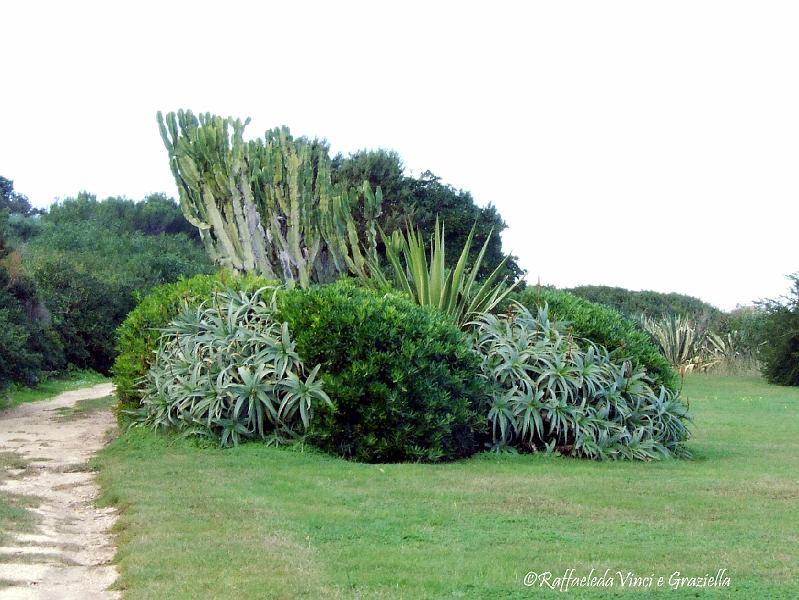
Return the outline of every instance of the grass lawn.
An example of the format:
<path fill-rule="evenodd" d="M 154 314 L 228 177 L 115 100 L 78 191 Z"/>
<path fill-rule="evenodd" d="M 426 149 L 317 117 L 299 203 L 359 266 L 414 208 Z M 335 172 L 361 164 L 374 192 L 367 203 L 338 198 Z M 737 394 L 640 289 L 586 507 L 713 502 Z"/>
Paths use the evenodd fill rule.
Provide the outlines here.
<path fill-rule="evenodd" d="M 130 432 L 115 441 L 97 458 L 105 502 L 121 506 L 118 561 L 127 598 L 408 598 L 669 597 L 799 598 L 799 389 L 767 386 L 758 379 L 694 375 L 684 385 L 694 416 L 693 460 L 652 463 L 599 463 L 555 457 L 481 455 L 469 461 L 444 465 L 359 465 L 312 452 L 271 449 L 254 443 L 224 451 L 145 431 Z M 529 571 L 561 574 L 572 567 L 576 576 L 610 569 L 614 588 L 577 588 L 565 593 L 525 587 L 522 580 Z M 726 568 L 732 586 L 719 592 L 693 588 L 668 589 L 668 576 L 678 570 L 684 577 L 713 574 Z M 653 589 L 623 592 L 616 571 L 654 577 Z M 657 576 L 667 579 L 658 592 Z"/>
<path fill-rule="evenodd" d="M 32 388 L 15 386 L 8 390 L 7 398 L 0 397 L 0 411 L 10 408 L 22 403 L 43 400 L 57 395 L 63 392 L 70 391 L 102 383 L 108 382 L 110 379 L 93 371 L 74 371 L 61 377 L 45 380 L 36 387 Z"/>

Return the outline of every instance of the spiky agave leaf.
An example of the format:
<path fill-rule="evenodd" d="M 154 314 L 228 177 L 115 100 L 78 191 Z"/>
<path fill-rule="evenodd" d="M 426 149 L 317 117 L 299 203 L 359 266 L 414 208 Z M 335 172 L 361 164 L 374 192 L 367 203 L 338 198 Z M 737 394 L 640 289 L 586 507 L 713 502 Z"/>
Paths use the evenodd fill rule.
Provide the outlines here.
<path fill-rule="evenodd" d="M 461 328 L 467 328 L 470 320 L 494 309 L 516 286 L 518 282 L 508 286 L 500 277 L 509 257 L 501 261 L 485 281 L 478 284 L 477 277 L 490 239 L 489 235 L 471 267 L 468 263 L 475 230 L 473 225 L 453 269 L 446 266 L 444 224 L 436 220 L 434 232 L 430 240 L 429 257 L 420 232 L 408 222 L 404 232 L 396 231 L 389 236 L 380 228 L 380 234 L 386 250 L 386 256 L 391 272 L 391 277 L 386 275 L 377 258 L 368 262 L 368 269 L 359 274 L 361 282 L 376 289 L 382 289 L 391 282 L 418 304 L 433 307 L 451 316 Z"/>

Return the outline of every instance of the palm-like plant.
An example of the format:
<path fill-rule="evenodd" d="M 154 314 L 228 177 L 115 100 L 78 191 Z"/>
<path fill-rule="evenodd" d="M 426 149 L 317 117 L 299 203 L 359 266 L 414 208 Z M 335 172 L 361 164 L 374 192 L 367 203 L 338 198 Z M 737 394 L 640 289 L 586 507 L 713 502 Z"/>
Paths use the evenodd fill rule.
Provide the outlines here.
<path fill-rule="evenodd" d="M 509 286 L 499 277 L 509 258 L 507 256 L 482 283 L 476 279 L 490 240 L 485 241 L 471 268 L 468 264 L 475 228 L 470 231 L 454 269 L 446 266 L 444 238 L 444 225 L 437 220 L 428 255 L 425 242 L 419 232 L 408 223 L 404 232 L 396 230 L 390 237 L 380 230 L 390 271 L 388 276 L 374 256 L 368 262 L 368 270 L 360 270 L 359 277 L 363 283 L 379 289 L 395 286 L 404 292 L 418 304 L 433 307 L 449 315 L 463 328 L 468 321 L 495 308 L 515 287 L 516 283 Z"/>
<path fill-rule="evenodd" d="M 725 361 L 733 361 L 736 357 L 733 333 L 724 338 L 710 331 L 704 330 L 691 319 L 673 315 L 657 320 L 642 316 L 641 321 L 644 327 L 652 336 L 658 344 L 662 352 L 682 377 L 693 371 L 706 371 Z"/>

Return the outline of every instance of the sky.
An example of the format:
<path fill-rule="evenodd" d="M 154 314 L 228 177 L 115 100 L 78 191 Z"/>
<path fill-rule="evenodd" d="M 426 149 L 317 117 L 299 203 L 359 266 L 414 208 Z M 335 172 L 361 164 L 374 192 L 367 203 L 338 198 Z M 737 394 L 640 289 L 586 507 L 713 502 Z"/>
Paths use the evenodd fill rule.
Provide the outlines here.
<path fill-rule="evenodd" d="M 288 125 L 294 134 L 327 138 L 334 153 L 379 147 L 398 151 L 410 175 L 430 170 L 452 186 L 470 191 L 479 205 L 494 204 L 508 224 L 502 242 L 528 272 L 528 280 L 564 287 L 593 284 L 695 295 L 725 310 L 788 291 L 786 275 L 799 270 L 799 35 L 799 2 L 752 1 L 420 2 L 46 2 L 10 0 L 0 4 L 0 73 L 0 172 L 40 208 L 81 191 L 139 199 L 151 192 L 177 194 L 156 125 L 155 112 L 182 109 L 253 119 L 247 133 L 254 138 L 273 126 Z"/>

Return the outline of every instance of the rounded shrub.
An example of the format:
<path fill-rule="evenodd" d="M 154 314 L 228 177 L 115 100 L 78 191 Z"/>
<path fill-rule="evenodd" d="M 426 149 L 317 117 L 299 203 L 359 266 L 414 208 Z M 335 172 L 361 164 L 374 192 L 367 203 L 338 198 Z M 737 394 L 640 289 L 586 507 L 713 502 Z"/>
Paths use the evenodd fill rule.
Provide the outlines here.
<path fill-rule="evenodd" d="M 479 357 L 471 348 L 470 340 L 444 315 L 432 309 L 416 305 L 404 297 L 393 294 L 382 294 L 357 287 L 348 281 L 305 290 L 287 290 L 279 299 L 277 320 L 286 322 L 296 343 L 296 351 L 306 364 L 319 365 L 324 388 L 333 403 L 332 409 L 322 406 L 308 433 L 309 441 L 327 451 L 364 462 L 428 461 L 450 460 L 468 456 L 477 450 L 479 434 L 485 429 L 485 411 L 480 405 Z"/>
<path fill-rule="evenodd" d="M 644 368 L 656 388 L 663 386 L 672 392 L 677 390 L 679 383 L 677 375 L 650 335 L 645 332 L 641 325 L 611 308 L 585 300 L 571 293 L 550 288 L 531 287 L 510 296 L 535 314 L 540 307 L 548 306 L 550 318 L 568 323 L 568 330 L 573 336 L 589 340 L 604 347 L 613 352 L 616 358 L 629 360 L 636 368 Z"/>
<path fill-rule="evenodd" d="M 113 379 L 122 408 L 138 408 L 142 397 L 139 385 L 153 363 L 161 332 L 185 307 L 196 306 L 211 299 L 213 292 L 228 289 L 235 291 L 253 291 L 273 283 L 259 276 L 236 276 L 228 272 L 223 271 L 212 275 L 199 275 L 156 287 L 148 294 L 139 300 L 138 304 L 128 315 L 117 331 L 117 355 L 112 369 Z"/>

